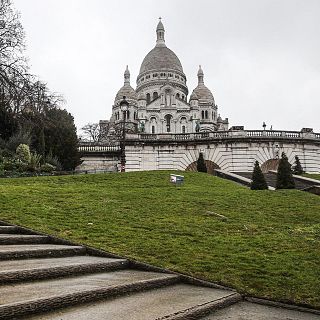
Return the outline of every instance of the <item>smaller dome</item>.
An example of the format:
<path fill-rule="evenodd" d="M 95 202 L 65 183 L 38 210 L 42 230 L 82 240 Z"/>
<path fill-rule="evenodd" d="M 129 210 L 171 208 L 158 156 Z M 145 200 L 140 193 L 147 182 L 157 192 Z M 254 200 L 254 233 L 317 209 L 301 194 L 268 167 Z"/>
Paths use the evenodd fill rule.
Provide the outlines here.
<path fill-rule="evenodd" d="M 137 100 L 137 95 L 135 91 L 130 85 L 131 84 L 125 84 L 118 92 L 116 95 L 115 101 L 122 100 L 124 96 L 128 99 Z"/>
<path fill-rule="evenodd" d="M 194 90 L 194 92 L 197 96 L 199 100 L 207 100 L 209 102 L 214 103 L 214 98 L 212 92 L 203 84 L 199 84 Z"/>
<path fill-rule="evenodd" d="M 215 104 L 214 98 L 212 93 L 204 84 L 204 74 L 202 69 L 200 65 L 199 67 L 198 74 L 197 73 L 198 79 L 198 85 L 193 91 L 197 96 L 199 100 L 202 100 L 207 103 L 211 103 Z"/>
<path fill-rule="evenodd" d="M 198 100 L 199 99 L 197 95 L 194 90 L 193 91 L 190 97 L 190 101 L 193 100 Z"/>
<path fill-rule="evenodd" d="M 115 101 L 122 100 L 124 96 L 128 99 L 137 100 L 137 95 L 134 89 L 131 87 L 130 82 L 130 73 L 128 67 L 127 65 L 124 74 L 124 84 L 122 88 L 120 89 L 116 95 Z"/>
<path fill-rule="evenodd" d="M 138 100 L 146 100 L 146 98 L 143 92 L 141 91 L 138 96 Z"/>

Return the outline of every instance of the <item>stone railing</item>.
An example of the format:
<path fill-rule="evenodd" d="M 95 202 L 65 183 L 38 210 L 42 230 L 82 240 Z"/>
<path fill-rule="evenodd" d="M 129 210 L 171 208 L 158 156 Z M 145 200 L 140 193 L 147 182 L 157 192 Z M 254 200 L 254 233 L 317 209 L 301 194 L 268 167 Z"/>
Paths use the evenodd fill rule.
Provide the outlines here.
<path fill-rule="evenodd" d="M 120 146 L 118 145 L 79 145 L 78 150 L 81 152 L 93 152 L 91 153 L 98 152 L 116 152 L 120 150 Z"/>
<path fill-rule="evenodd" d="M 206 140 L 217 140 L 235 138 L 262 138 L 290 139 L 303 139 L 320 140 L 320 133 L 314 133 L 294 131 L 287 131 L 265 130 L 241 130 L 237 131 L 227 131 L 205 132 L 194 133 L 176 134 L 127 134 L 126 140 L 145 141 L 161 141 L 165 140 L 176 141 L 183 141 Z"/>
<path fill-rule="evenodd" d="M 312 140 L 320 142 L 320 133 L 307 132 L 291 131 L 260 130 L 259 130 L 241 130 L 237 131 L 227 131 L 205 132 L 194 133 L 174 134 L 169 133 L 165 134 L 126 134 L 126 140 L 128 143 L 137 142 L 152 142 L 169 141 L 167 142 L 207 141 L 241 139 L 275 139 L 280 141 L 285 139 L 292 140 Z M 118 144 L 105 145 L 101 143 L 97 144 L 87 142 L 83 142 L 79 144 L 78 150 L 81 152 L 90 153 L 100 152 L 98 153 L 109 152 L 120 152 L 120 145 Z"/>

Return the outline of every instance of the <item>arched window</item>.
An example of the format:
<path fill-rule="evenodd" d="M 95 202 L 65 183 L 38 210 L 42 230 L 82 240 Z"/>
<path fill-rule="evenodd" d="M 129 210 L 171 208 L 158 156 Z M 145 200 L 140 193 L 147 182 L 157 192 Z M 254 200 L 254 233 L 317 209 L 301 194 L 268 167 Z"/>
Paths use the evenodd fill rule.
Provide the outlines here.
<path fill-rule="evenodd" d="M 180 94 L 178 92 L 176 95 L 177 100 L 178 99 L 180 99 Z"/>
<path fill-rule="evenodd" d="M 203 120 L 205 116 L 204 115 L 204 111 L 202 109 L 201 116 L 202 114 L 202 118 Z"/>
<path fill-rule="evenodd" d="M 156 126 L 152 125 L 152 134 L 155 134 L 155 127 Z"/>
<path fill-rule="evenodd" d="M 184 124 L 182 127 L 182 133 L 185 133 L 186 132 L 186 128 Z"/>
<path fill-rule="evenodd" d="M 147 103 L 148 105 L 151 101 L 150 93 L 147 93 L 146 95 Z"/>
<path fill-rule="evenodd" d="M 153 92 L 153 100 L 157 99 L 158 97 L 158 92 Z"/>
<path fill-rule="evenodd" d="M 184 100 L 184 95 L 182 95 L 181 99 Z"/>
<path fill-rule="evenodd" d="M 206 109 L 205 114 L 205 119 L 208 119 L 208 111 Z"/>
<path fill-rule="evenodd" d="M 172 116 L 168 114 L 168 115 L 165 116 L 165 117 L 167 132 L 170 132 L 171 130 L 171 122 Z"/>

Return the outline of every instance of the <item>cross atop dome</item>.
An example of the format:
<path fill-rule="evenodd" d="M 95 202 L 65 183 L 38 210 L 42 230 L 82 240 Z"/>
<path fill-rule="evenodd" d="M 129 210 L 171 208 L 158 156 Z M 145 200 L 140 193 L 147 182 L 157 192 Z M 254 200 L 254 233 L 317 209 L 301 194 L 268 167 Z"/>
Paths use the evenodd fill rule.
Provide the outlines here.
<path fill-rule="evenodd" d="M 197 76 L 198 76 L 198 84 L 203 84 L 204 82 L 204 73 L 201 67 L 201 65 L 199 65 L 199 68 Z"/>
<path fill-rule="evenodd" d="M 163 18 L 159 17 L 159 21 L 156 29 L 157 37 L 157 46 L 161 46 L 165 45 L 164 35 L 165 31 L 163 24 L 161 20 Z"/>
<path fill-rule="evenodd" d="M 124 73 L 124 83 L 126 84 L 130 84 L 130 73 L 128 68 L 128 64 L 126 67 L 126 69 Z"/>

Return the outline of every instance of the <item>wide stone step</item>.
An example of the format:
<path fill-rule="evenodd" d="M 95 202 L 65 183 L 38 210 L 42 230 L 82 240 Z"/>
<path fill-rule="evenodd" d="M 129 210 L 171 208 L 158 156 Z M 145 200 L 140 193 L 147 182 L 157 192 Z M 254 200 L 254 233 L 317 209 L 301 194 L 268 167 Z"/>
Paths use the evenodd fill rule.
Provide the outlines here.
<path fill-rule="evenodd" d="M 13 226 L 8 226 L 0 225 L 0 234 L 4 234 L 17 233 L 18 229 L 17 227 Z"/>
<path fill-rule="evenodd" d="M 86 250 L 84 247 L 78 246 L 59 245 L 51 244 L 38 244 L 34 245 L 33 244 L 29 245 L 0 245 L 0 260 L 11 259 L 19 259 L 41 257 L 50 257 L 69 256 L 74 255 L 85 254 Z"/>
<path fill-rule="evenodd" d="M 30 283 L 23 283 L 15 285 L 6 285 L 0 287 L 0 319 L 5 319 L 42 311 L 49 311 L 58 308 L 97 300 L 117 295 L 126 294 L 133 292 L 160 287 L 172 284 L 180 280 L 179 276 L 170 274 L 129 270 L 118 271 L 86 275 L 75 277 L 52 280 L 39 281 Z"/>
<path fill-rule="evenodd" d="M 39 320 L 41 319 L 46 320 L 75 320 L 88 320 L 116 319 L 127 320 L 179 319 L 197 319 L 201 308 L 202 315 L 208 307 L 212 307 L 214 304 L 218 305 L 227 301 L 231 304 L 236 302 L 242 297 L 234 292 L 190 285 L 186 284 L 177 284 L 174 285 L 120 297 L 113 299 L 61 309 L 45 314 L 34 316 L 26 319 Z"/>
<path fill-rule="evenodd" d="M 237 320 L 241 319 L 250 320 L 283 320 L 287 319 L 294 320 L 320 320 L 320 312 L 319 315 L 307 312 L 303 312 L 289 309 L 285 308 L 276 307 L 247 302 L 241 302 L 228 307 L 213 313 L 209 316 L 202 318 L 202 320 L 223 320 L 227 319 L 232 320 Z"/>
<path fill-rule="evenodd" d="M 19 260 L 4 260 L 0 261 L 0 284 L 25 280 L 34 280 L 43 279 L 73 275 L 83 273 L 98 272 L 116 270 L 125 268 L 128 264 L 128 261 L 124 259 L 118 259 L 88 256 L 72 256 L 73 257 L 35 259 Z"/>
<path fill-rule="evenodd" d="M 0 245 L 7 244 L 35 244 L 44 243 L 48 242 L 49 238 L 50 237 L 39 235 L 34 235 L 16 234 L 0 234 Z"/>

